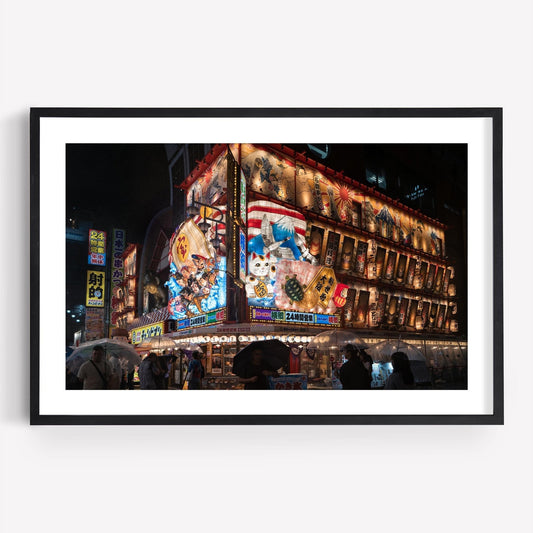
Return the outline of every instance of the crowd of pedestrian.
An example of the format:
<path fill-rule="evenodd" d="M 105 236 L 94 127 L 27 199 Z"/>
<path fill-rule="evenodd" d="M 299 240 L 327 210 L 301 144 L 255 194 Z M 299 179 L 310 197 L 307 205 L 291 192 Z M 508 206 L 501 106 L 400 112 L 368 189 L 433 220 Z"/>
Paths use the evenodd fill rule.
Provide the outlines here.
<path fill-rule="evenodd" d="M 371 388 L 372 378 L 372 367 L 373 361 L 370 355 L 362 348 L 358 348 L 352 344 L 348 344 L 345 348 L 345 356 L 347 360 L 338 371 L 338 376 L 342 384 L 342 388 L 348 390 L 366 390 Z M 408 357 L 404 352 L 395 352 L 391 357 L 393 371 L 385 383 L 384 390 L 403 390 L 415 388 L 415 382 Z"/>
<path fill-rule="evenodd" d="M 102 346 L 95 345 L 89 360 L 83 363 L 76 374 L 67 369 L 66 380 L 67 389 L 99 390 L 104 389 L 135 389 L 134 378 L 136 366 L 132 363 L 112 355 L 107 358 Z M 371 390 L 373 359 L 363 348 L 349 344 L 344 347 L 345 362 L 336 372 L 344 390 Z M 175 372 L 177 359 L 175 355 L 159 356 L 154 352 L 150 352 L 141 362 L 138 368 L 140 390 L 167 390 Z M 266 362 L 265 355 L 261 349 L 254 349 L 251 355 L 239 376 L 239 381 L 248 390 L 268 389 L 268 377 L 278 377 L 277 371 L 272 369 Z M 415 388 L 415 381 L 407 355 L 402 352 L 395 352 L 391 357 L 393 371 L 387 379 L 384 386 L 384 390 L 406 390 Z M 200 390 L 205 373 L 201 351 L 194 351 L 187 365 L 185 379 L 189 390 Z"/>
<path fill-rule="evenodd" d="M 173 370 L 177 357 L 173 355 L 167 355 L 159 356 L 153 352 L 147 355 L 141 362 L 137 370 L 137 365 L 130 360 L 111 354 L 107 357 L 103 346 L 95 345 L 92 351 L 91 357 L 80 366 L 76 373 L 67 366 L 66 374 L 66 386 L 68 390 L 78 389 L 93 390 L 116 389 L 132 390 L 136 388 L 135 377 L 136 369 L 138 373 L 140 389 L 149 390 L 161 390 L 168 389 L 173 377 Z"/>

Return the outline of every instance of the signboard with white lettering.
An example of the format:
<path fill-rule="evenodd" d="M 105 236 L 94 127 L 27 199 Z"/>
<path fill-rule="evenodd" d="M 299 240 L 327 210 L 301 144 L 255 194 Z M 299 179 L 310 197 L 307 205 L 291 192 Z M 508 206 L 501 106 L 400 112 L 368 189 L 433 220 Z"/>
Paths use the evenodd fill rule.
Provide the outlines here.
<path fill-rule="evenodd" d="M 89 245 L 88 264 L 91 265 L 105 266 L 106 262 L 106 233 L 107 232 L 93 229 L 89 229 Z"/>
<path fill-rule="evenodd" d="M 178 320 L 177 325 L 177 330 L 188 328 L 195 328 L 218 323 L 223 322 L 226 318 L 226 312 L 225 308 L 223 309 L 215 310 L 206 314 L 204 314 L 180 320 Z"/>

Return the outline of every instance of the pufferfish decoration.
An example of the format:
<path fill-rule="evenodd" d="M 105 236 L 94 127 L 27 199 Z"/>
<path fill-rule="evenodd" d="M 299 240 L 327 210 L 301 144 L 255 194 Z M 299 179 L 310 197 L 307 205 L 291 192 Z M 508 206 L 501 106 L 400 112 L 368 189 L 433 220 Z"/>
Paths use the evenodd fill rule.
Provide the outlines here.
<path fill-rule="evenodd" d="M 307 285 L 302 285 L 298 280 L 296 275 L 292 276 L 294 277 L 286 276 L 286 283 L 282 287 L 289 299 L 291 305 L 295 302 L 301 302 L 304 297 L 304 292 Z"/>

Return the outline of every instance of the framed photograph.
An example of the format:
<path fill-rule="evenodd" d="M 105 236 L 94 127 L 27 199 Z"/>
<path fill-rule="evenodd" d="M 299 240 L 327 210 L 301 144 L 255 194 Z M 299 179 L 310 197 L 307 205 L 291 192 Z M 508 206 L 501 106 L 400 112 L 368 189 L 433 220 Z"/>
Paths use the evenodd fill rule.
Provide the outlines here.
<path fill-rule="evenodd" d="M 35 108 L 31 110 L 31 424 L 503 424 L 502 151 L 502 108 L 308 109 L 199 108 L 161 109 Z M 226 352 L 234 354 L 231 379 L 222 378 Z M 275 383 L 306 383 L 306 388 L 268 387 Z M 172 379 L 177 367 L 184 379 Z"/>

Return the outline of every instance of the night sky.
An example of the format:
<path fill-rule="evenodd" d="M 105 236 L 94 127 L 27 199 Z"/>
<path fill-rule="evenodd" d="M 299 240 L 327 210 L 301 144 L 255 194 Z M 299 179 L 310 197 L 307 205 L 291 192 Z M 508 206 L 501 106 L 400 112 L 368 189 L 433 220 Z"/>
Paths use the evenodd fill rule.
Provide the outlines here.
<path fill-rule="evenodd" d="M 143 240 L 145 231 L 152 217 L 160 210 L 170 205 L 170 186 L 168 166 L 164 145 L 72 145 L 67 146 L 67 215 L 91 220 L 98 230 L 113 227 L 128 227 L 128 241 L 138 242 Z"/>

